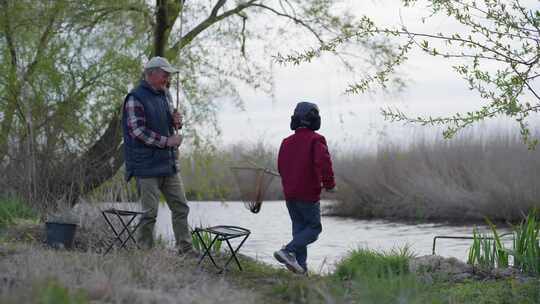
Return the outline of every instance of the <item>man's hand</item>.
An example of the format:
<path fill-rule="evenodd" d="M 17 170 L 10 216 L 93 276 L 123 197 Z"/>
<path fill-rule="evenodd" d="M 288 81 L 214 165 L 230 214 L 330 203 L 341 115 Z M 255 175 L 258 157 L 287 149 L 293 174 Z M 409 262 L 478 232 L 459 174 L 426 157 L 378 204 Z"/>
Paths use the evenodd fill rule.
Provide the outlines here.
<path fill-rule="evenodd" d="M 181 113 L 177 110 L 175 109 L 172 117 L 173 119 L 173 127 L 177 130 L 181 129 L 183 125 L 183 119 Z"/>
<path fill-rule="evenodd" d="M 167 147 L 179 147 L 181 144 L 183 139 L 181 135 L 173 135 L 169 137 L 168 138 L 166 144 Z"/>

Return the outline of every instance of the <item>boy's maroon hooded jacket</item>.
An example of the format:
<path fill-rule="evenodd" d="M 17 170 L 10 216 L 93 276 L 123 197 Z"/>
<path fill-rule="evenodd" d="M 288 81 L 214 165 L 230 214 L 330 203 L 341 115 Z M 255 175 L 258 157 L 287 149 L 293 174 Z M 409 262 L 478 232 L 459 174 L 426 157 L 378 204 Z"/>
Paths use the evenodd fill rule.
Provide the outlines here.
<path fill-rule="evenodd" d="M 331 160 L 325 138 L 321 135 L 307 128 L 297 128 L 294 134 L 284 139 L 281 144 L 278 156 L 278 170 L 280 174 L 285 197 L 287 201 L 294 200 L 310 202 L 319 202 L 322 187 L 329 189 L 335 188 L 335 183 Z"/>

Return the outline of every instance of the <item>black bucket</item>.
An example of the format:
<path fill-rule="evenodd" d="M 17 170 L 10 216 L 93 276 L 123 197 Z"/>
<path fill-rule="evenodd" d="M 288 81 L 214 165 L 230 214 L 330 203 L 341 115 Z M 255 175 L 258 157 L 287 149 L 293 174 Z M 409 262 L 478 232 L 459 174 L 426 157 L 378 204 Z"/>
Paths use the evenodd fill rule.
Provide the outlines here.
<path fill-rule="evenodd" d="M 64 223 L 46 222 L 46 241 L 48 245 L 54 248 L 61 249 L 72 249 L 73 245 L 74 238 L 77 225 L 76 224 Z"/>

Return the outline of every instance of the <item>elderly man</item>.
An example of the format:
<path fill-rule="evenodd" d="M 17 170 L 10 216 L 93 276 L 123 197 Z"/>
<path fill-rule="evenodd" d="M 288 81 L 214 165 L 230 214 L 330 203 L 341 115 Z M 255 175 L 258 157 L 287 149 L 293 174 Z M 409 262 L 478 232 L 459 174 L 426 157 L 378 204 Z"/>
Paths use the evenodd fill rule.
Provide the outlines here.
<path fill-rule="evenodd" d="M 174 129 L 180 129 L 183 121 L 179 112 L 173 111 L 168 90 L 168 84 L 171 73 L 177 73 L 178 69 L 172 66 L 164 57 L 154 57 L 144 66 L 144 79 L 125 98 L 123 110 L 123 130 L 126 177 L 128 181 L 135 176 L 143 208 L 151 210 L 149 217 L 156 217 L 160 199 L 160 193 L 163 194 L 172 212 L 172 221 L 176 244 L 179 253 L 191 252 L 192 246 L 187 220 L 189 211 L 182 182 L 176 162 L 177 156 L 177 150 L 182 141 L 182 137 L 175 134 Z M 142 225 L 138 241 L 144 246 L 149 248 L 153 246 L 153 234 L 154 222 Z"/>

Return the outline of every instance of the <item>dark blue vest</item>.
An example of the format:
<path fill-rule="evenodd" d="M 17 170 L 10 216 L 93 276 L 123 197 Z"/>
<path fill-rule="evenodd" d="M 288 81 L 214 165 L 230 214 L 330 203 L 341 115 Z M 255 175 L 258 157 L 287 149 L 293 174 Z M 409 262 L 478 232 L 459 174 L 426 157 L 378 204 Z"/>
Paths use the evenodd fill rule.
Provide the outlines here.
<path fill-rule="evenodd" d="M 176 149 L 172 148 L 159 148 L 155 146 L 148 146 L 141 141 L 130 136 L 128 130 L 125 105 L 129 96 L 133 96 L 143 105 L 147 128 L 164 136 L 169 136 L 173 134 L 172 123 L 172 118 L 166 96 L 164 92 L 154 90 L 144 79 L 140 84 L 129 93 L 124 101 L 122 124 L 123 124 L 124 152 L 126 171 L 126 179 L 129 180 L 132 176 L 141 177 L 151 177 L 168 176 L 176 174 L 177 170 L 176 165 Z"/>

